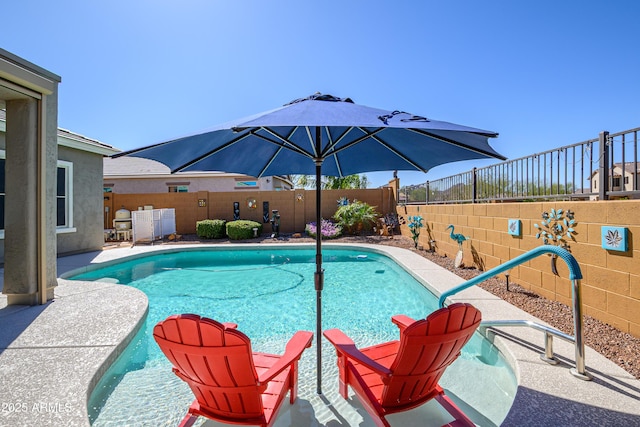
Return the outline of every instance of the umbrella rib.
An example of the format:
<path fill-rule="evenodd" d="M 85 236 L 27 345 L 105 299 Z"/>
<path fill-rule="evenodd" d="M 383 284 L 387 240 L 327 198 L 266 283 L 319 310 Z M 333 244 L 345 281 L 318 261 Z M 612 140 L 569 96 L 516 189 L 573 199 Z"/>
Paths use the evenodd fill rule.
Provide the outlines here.
<path fill-rule="evenodd" d="M 328 140 L 329 143 L 327 147 L 328 149 L 331 147 L 335 146 L 349 131 L 352 127 L 348 128 L 334 143 L 333 141 L 330 133 L 328 127 L 325 126 L 326 131 Z M 327 158 L 332 156 L 335 163 L 339 177 L 343 177 L 341 166 L 339 160 L 337 156 L 333 154 L 326 156 Z"/>
<path fill-rule="evenodd" d="M 171 170 L 171 173 L 181 171 L 198 162 L 227 148 L 231 146 L 244 139 L 250 135 L 250 133 L 246 133 L 237 137 L 226 143 L 194 159 Z"/>
<path fill-rule="evenodd" d="M 297 125 L 291 132 L 288 137 L 285 138 L 272 131 L 270 128 L 261 127 L 256 130 L 251 131 L 251 134 L 256 137 L 260 138 L 277 146 L 297 153 L 313 159 L 315 157 L 310 153 L 301 148 L 293 143 L 287 139 L 298 129 Z M 281 142 L 274 141 L 270 139 L 256 133 L 259 129 L 263 130 L 281 141 Z"/>
<path fill-rule="evenodd" d="M 273 154 L 270 159 L 267 163 L 260 171 L 257 177 L 259 178 L 262 177 L 265 172 L 275 159 L 280 152 L 284 149 L 286 149 L 282 146 L 280 146 L 276 152 L 276 153 Z"/>
<path fill-rule="evenodd" d="M 426 136 L 454 146 L 461 147 L 466 149 L 492 158 L 496 158 L 502 160 L 506 160 L 506 157 L 487 152 L 487 151 L 469 146 L 444 137 L 433 134 L 424 130 L 411 128 L 407 128 L 407 130 L 417 133 L 422 136 Z M 472 133 L 471 131 L 467 133 Z"/>
<path fill-rule="evenodd" d="M 385 142 L 380 139 L 376 136 L 375 135 L 371 138 L 376 141 L 405 161 L 410 164 L 416 169 L 422 172 L 427 172 L 428 170 L 423 168 L 400 152 L 394 148 L 390 146 Z"/>
<path fill-rule="evenodd" d="M 365 134 L 364 135 L 349 143 L 337 149 L 333 148 L 352 130 L 357 128 L 355 127 L 350 127 L 339 136 L 335 142 L 330 141 L 325 150 L 323 151 L 322 156 L 324 158 L 333 157 L 340 177 L 344 176 L 342 172 L 341 166 L 337 156 L 338 153 L 349 148 L 354 145 L 358 144 L 368 138 L 372 138 L 377 140 L 374 136 L 379 132 L 383 130 L 383 128 L 377 128 L 374 132 L 369 132 L 362 128 L 356 127 Z M 327 133 L 331 140 L 330 134 L 327 128 Z M 327 152 L 333 150 L 330 154 Z"/>
<path fill-rule="evenodd" d="M 116 158 L 127 156 L 144 151 L 150 149 L 169 144 L 176 141 L 177 140 L 170 140 L 172 141 L 167 141 L 155 144 L 148 146 L 138 148 L 126 151 L 122 151 L 118 153 L 112 155 L 109 157 Z"/>
<path fill-rule="evenodd" d="M 368 138 L 371 138 L 384 129 L 385 128 L 377 128 L 374 132 L 369 132 L 362 128 L 358 127 L 358 129 L 366 134 L 362 136 L 347 144 L 337 149 L 332 148 L 334 147 L 329 147 L 323 154 L 328 155 L 334 155 L 338 153 L 351 147 L 352 146 L 357 144 Z M 332 145 L 338 144 L 343 137 L 346 136 L 346 132 Z M 328 149 L 332 149 L 334 150 L 331 153 L 327 154 Z M 349 129 L 353 129 L 353 127 Z"/>

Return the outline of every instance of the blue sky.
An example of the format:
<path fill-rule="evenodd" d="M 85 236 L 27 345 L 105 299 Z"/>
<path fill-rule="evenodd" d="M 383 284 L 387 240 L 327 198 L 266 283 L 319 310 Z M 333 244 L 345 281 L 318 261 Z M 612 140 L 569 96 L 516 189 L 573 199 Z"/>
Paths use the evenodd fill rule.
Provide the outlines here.
<path fill-rule="evenodd" d="M 75 0 L 22 0 L 2 3 L 3 39 L 1 47 L 62 77 L 59 96 L 59 126 L 125 150 L 191 134 L 223 122 L 274 108 L 294 99 L 321 92 L 349 98 L 362 105 L 411 113 L 500 132 L 491 143 L 495 149 L 511 159 L 596 137 L 601 130 L 616 132 L 640 126 L 640 34 L 637 29 L 640 1 L 476 1 L 389 1 L 339 0 L 309 1 L 125 0 L 97 1 Z M 415 184 L 491 163 L 474 161 L 441 166 L 427 173 L 400 172 L 401 184 Z M 367 174 L 373 187 L 387 183 L 392 172 Z"/>

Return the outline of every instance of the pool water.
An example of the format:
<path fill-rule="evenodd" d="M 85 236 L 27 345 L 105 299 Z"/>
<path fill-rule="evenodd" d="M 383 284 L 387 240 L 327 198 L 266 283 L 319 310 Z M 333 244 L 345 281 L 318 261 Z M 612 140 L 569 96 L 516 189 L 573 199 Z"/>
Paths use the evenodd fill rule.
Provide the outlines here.
<path fill-rule="evenodd" d="M 94 426 L 114 425 L 177 425 L 193 398 L 188 387 L 171 372 L 170 365 L 152 338 L 153 325 L 172 314 L 194 313 L 224 322 L 233 322 L 251 338 L 253 350 L 281 354 L 288 339 L 298 330 L 315 331 L 315 292 L 313 281 L 315 266 L 315 250 L 297 248 L 257 250 L 205 250 L 164 253 L 122 262 L 74 276 L 71 280 L 103 280 L 125 284 L 142 290 L 149 297 L 149 313 L 144 326 L 119 360 L 110 368 L 96 388 L 89 402 L 90 419 Z M 322 320 L 322 329 L 339 328 L 352 337 L 359 348 L 398 338 L 397 328 L 389 319 L 397 313 L 420 319 L 437 309 L 437 299 L 409 274 L 388 257 L 372 252 L 327 248 L 322 254 L 325 273 Z M 504 418 L 514 398 L 516 386 L 514 375 L 494 347 L 476 333 L 459 358 L 447 371 L 441 382 L 447 392 L 462 400 L 463 409 L 478 425 L 498 425 Z M 300 363 L 300 398 L 315 396 L 315 337 L 314 346 L 305 352 Z M 337 372 L 334 348 L 323 339 L 323 389 L 337 389 Z"/>

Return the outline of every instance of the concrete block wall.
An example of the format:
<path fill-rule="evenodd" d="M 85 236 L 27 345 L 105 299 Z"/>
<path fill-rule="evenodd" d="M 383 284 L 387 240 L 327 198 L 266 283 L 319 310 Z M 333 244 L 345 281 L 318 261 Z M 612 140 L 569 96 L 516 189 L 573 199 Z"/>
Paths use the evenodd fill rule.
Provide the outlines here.
<path fill-rule="evenodd" d="M 176 229 L 179 234 L 195 234 L 196 221 L 207 219 L 224 219 L 229 221 L 233 219 L 233 203 L 238 202 L 240 206 L 240 218 L 263 223 L 263 233 L 271 232 L 271 224 L 263 222 L 263 202 L 269 201 L 269 218 L 272 214 L 272 210 L 277 209 L 281 216 L 280 231 L 284 233 L 304 232 L 306 224 L 316 220 L 316 190 L 299 190 L 292 191 L 255 191 L 247 190 L 228 192 L 160 193 L 132 194 L 104 193 L 104 206 L 110 211 L 105 217 L 104 228 L 111 228 L 115 212 L 122 207 L 132 211 L 149 204 L 157 209 L 164 208 L 176 208 Z M 395 203 L 391 189 L 387 188 L 372 189 L 322 190 L 322 218 L 331 218 L 337 209 L 337 201 L 344 196 L 352 201 L 356 199 L 374 206 L 381 215 L 394 211 Z M 249 208 L 248 200 L 255 201 L 255 208 Z"/>
<path fill-rule="evenodd" d="M 583 276 L 581 283 L 583 304 L 585 313 L 640 338 L 640 200 L 620 200 L 616 201 L 601 201 L 469 204 L 463 205 L 413 205 L 397 208 L 398 214 L 406 218 L 411 215 L 422 215 L 425 226 L 418 241 L 426 249 L 433 247 L 438 254 L 455 257 L 458 251 L 458 244 L 450 238 L 448 224 L 454 224 L 456 232 L 471 238 L 463 244 L 465 265 L 489 270 L 544 243 L 535 237 L 537 231 L 534 225 L 542 222 L 542 213 L 555 209 L 571 210 L 575 213 L 576 227 L 575 240 L 568 240 L 569 249 L 580 265 Z M 568 278 L 568 270 L 561 260 L 557 261 L 558 277 L 551 273 L 551 259 L 547 256 L 542 256 L 511 270 L 510 280 L 544 297 L 571 305 L 571 284 Z M 602 248 L 601 226 L 619 226 L 628 228 L 628 248 L 627 252 L 609 251 Z M 508 219 L 521 219 L 521 236 L 508 235 Z M 402 235 L 412 236 L 407 226 L 402 225 Z"/>

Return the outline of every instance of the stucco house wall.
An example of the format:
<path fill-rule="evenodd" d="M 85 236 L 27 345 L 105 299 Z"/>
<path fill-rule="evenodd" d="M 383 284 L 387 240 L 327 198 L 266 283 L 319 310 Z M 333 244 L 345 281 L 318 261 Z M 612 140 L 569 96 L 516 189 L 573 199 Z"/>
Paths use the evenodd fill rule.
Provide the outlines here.
<path fill-rule="evenodd" d="M 624 172 L 621 163 L 616 163 L 610 171 L 609 188 L 610 191 L 634 191 L 635 181 L 640 175 L 640 168 L 634 172 L 634 163 L 630 162 L 625 165 Z M 591 187 L 594 192 L 599 192 L 600 171 L 596 169 L 591 178 Z M 599 196 L 590 196 L 590 200 L 597 200 Z M 637 198 L 632 193 L 630 198 Z"/>
<path fill-rule="evenodd" d="M 71 217 L 71 221 L 68 227 L 58 227 L 56 231 L 57 252 L 59 256 L 66 254 L 101 249 L 104 242 L 103 227 L 103 189 L 102 185 L 103 173 L 103 157 L 119 151 L 110 146 L 63 129 L 58 129 L 58 162 L 63 161 L 72 170 L 69 185 L 71 206 L 69 210 Z M 0 157 L 4 158 L 4 152 L 6 145 L 5 131 L 6 127 L 4 111 L 0 111 Z M 0 262 L 4 262 L 4 230 L 0 230 Z"/>
<path fill-rule="evenodd" d="M 73 163 L 73 226 L 69 231 L 57 232 L 57 241 L 58 255 L 70 253 L 101 249 L 104 243 L 103 226 L 103 211 L 102 176 L 102 155 L 65 147 L 59 146 L 59 159 Z"/>

